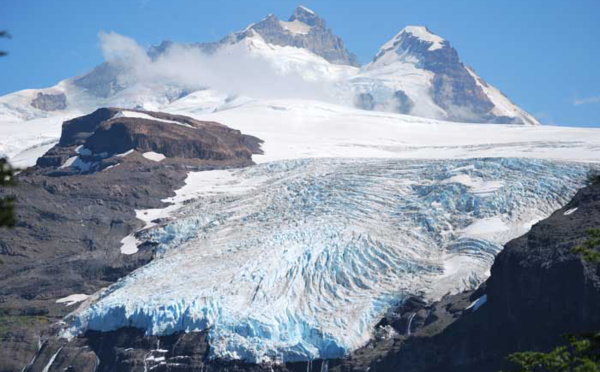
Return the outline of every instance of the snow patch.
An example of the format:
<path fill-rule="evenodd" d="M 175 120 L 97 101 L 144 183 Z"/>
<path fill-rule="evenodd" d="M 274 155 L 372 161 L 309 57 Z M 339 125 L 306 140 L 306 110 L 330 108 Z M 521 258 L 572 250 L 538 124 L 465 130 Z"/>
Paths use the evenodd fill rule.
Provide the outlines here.
<path fill-rule="evenodd" d="M 59 169 L 64 169 L 70 167 L 76 168 L 83 172 L 86 172 L 90 170 L 96 163 L 92 162 L 87 162 L 83 160 L 78 156 L 74 156 L 67 159 L 64 164 L 59 167 Z"/>
<path fill-rule="evenodd" d="M 294 34 L 308 34 L 311 28 L 312 27 L 298 20 L 295 20 L 291 22 L 279 21 L 282 27 L 290 32 Z"/>
<path fill-rule="evenodd" d="M 479 237 L 492 236 L 504 233 L 510 230 L 509 226 L 505 224 L 500 216 L 493 216 L 495 217 L 485 218 L 478 220 L 461 231 L 462 235 L 466 237 Z"/>
<path fill-rule="evenodd" d="M 55 354 L 53 354 L 48 363 L 43 369 L 42 372 L 49 372 L 50 369 L 56 358 L 61 351 L 63 347 L 60 347 Z"/>
<path fill-rule="evenodd" d="M 471 310 L 474 311 L 475 311 L 487 302 L 487 294 L 484 294 L 484 295 L 480 297 L 469 305 L 465 310 L 473 309 Z"/>
<path fill-rule="evenodd" d="M 131 149 L 123 153 L 117 154 L 114 156 L 121 157 L 125 157 L 129 155 L 135 151 L 134 149 Z"/>
<path fill-rule="evenodd" d="M 120 250 L 122 254 L 129 255 L 134 254 L 138 252 L 138 246 L 140 243 L 133 234 L 127 236 L 121 240 L 121 242 L 122 246 L 121 246 Z"/>
<path fill-rule="evenodd" d="M 315 12 L 312 10 L 302 5 L 299 5 L 298 8 L 299 8 L 310 14 L 315 15 Z"/>
<path fill-rule="evenodd" d="M 79 302 L 81 302 L 85 300 L 89 297 L 89 295 L 83 294 L 73 294 L 66 297 L 56 300 L 57 303 L 65 303 L 66 306 L 71 306 Z"/>
<path fill-rule="evenodd" d="M 137 118 L 155 121 L 178 125 L 192 128 L 194 127 L 189 124 L 177 121 L 167 120 L 158 118 L 148 114 L 139 112 L 131 111 L 120 111 L 111 118 L 112 119 L 123 117 L 132 118 Z"/>
<path fill-rule="evenodd" d="M 166 156 L 160 153 L 152 152 L 146 152 L 142 154 L 143 157 L 150 160 L 157 162 L 159 162 L 165 159 L 166 157 Z"/>
<path fill-rule="evenodd" d="M 75 156 L 68 158 L 65 162 L 65 163 L 60 166 L 59 169 L 63 169 L 71 166 L 75 161 L 78 157 L 79 156 Z"/>
<path fill-rule="evenodd" d="M 564 214 L 565 216 L 573 214 L 576 210 L 577 212 L 578 207 L 574 207 L 576 208 L 572 208 L 564 212 Z"/>
<path fill-rule="evenodd" d="M 121 164 L 113 164 L 115 165 L 111 165 L 102 170 L 105 171 L 106 171 L 115 167 Z"/>

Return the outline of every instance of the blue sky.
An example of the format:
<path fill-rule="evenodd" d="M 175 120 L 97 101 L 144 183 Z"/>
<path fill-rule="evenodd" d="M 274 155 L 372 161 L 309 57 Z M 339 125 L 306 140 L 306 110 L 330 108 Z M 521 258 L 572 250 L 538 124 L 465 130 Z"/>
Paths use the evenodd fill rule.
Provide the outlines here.
<path fill-rule="evenodd" d="M 329 26 L 346 41 L 349 50 L 357 54 L 361 63 L 369 62 L 380 46 L 405 26 L 411 24 L 425 25 L 452 43 L 465 63 L 473 67 L 482 77 L 502 90 L 515 102 L 548 125 L 600 126 L 600 0 L 595 0 L 438 0 L 301 0 L 302 4 L 308 6 L 328 21 Z M 0 49 L 10 52 L 9 57 L 0 59 L 0 95 L 22 89 L 52 86 L 63 79 L 84 73 L 103 61 L 98 39 L 98 31 L 114 31 L 136 39 L 141 45 L 150 46 L 166 39 L 183 42 L 214 41 L 230 32 L 238 30 L 270 13 L 286 20 L 298 4 L 298 0 L 243 1 L 239 0 L 105 0 L 101 1 L 65 0 L 1 0 L 0 5 L 0 29 L 10 30 L 14 38 L 10 40 L 0 40 Z"/>

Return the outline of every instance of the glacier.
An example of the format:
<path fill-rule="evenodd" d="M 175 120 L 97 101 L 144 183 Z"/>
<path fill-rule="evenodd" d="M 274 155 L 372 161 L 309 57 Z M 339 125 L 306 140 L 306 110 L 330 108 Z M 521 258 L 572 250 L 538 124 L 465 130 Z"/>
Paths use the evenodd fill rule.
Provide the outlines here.
<path fill-rule="evenodd" d="M 521 158 L 482 158 L 455 160 L 426 160 L 319 158 L 275 161 L 241 169 L 189 173 L 187 184 L 166 209 L 138 211 L 138 217 L 146 221 L 146 227 L 134 235 L 139 242 L 151 242 L 158 252 L 155 260 L 94 295 L 67 317 L 63 336 L 71 337 L 89 330 L 108 331 L 134 326 L 153 336 L 207 330 L 209 337 L 211 358 L 257 362 L 283 362 L 342 357 L 369 341 L 376 323 L 388 309 L 415 295 L 432 302 L 447 294 L 473 288 L 487 278 L 493 259 L 505 242 L 526 232 L 532 225 L 566 203 L 585 182 L 591 166 L 586 164 Z"/>

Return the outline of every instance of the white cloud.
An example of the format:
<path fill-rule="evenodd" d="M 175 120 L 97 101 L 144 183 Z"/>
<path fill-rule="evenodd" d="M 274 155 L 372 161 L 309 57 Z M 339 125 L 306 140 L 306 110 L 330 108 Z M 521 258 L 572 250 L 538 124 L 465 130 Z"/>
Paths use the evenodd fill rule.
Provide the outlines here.
<path fill-rule="evenodd" d="M 600 103 L 600 96 L 591 96 L 593 97 L 581 98 L 576 98 L 573 100 L 573 104 L 577 106 L 580 105 L 589 104 Z"/>
<path fill-rule="evenodd" d="M 299 71 L 292 69 L 285 71 L 280 70 L 270 61 L 255 54 L 251 54 L 242 42 L 230 48 L 224 48 L 210 55 L 205 54 L 198 48 L 174 44 L 155 59 L 150 58 L 144 49 L 134 39 L 112 32 L 101 32 L 99 36 L 106 61 L 118 67 L 123 73 L 120 77 L 128 86 L 141 85 L 150 87 L 168 84 L 175 84 L 189 90 L 195 90 L 209 87 L 222 92 L 259 98 L 306 98 L 333 101 L 333 95 L 328 92 L 327 86 L 321 82 L 304 80 Z"/>

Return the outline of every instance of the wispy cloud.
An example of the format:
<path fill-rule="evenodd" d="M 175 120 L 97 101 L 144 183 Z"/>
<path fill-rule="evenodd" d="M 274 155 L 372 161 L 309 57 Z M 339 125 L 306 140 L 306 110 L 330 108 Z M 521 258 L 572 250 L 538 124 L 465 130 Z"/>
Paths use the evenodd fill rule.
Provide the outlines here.
<path fill-rule="evenodd" d="M 577 106 L 581 105 L 590 104 L 595 104 L 600 103 L 600 96 L 593 96 L 591 97 L 581 98 L 577 98 L 573 99 L 573 104 Z"/>
<path fill-rule="evenodd" d="M 139 85 L 149 87 L 163 86 L 173 83 L 190 90 L 195 90 L 209 87 L 218 91 L 255 98 L 306 98 L 333 101 L 337 99 L 323 82 L 305 79 L 299 66 L 284 65 L 284 66 L 274 65 L 271 60 L 249 53 L 247 47 L 241 43 L 226 50 L 220 50 L 210 55 L 203 54 L 199 49 L 181 45 L 173 45 L 162 54 L 153 59 L 148 56 L 145 49 L 133 39 L 113 32 L 100 32 L 99 35 L 104 56 L 107 62 L 115 66 L 122 72 L 120 79 L 128 86 Z"/>

